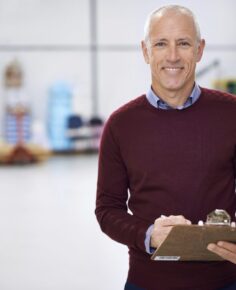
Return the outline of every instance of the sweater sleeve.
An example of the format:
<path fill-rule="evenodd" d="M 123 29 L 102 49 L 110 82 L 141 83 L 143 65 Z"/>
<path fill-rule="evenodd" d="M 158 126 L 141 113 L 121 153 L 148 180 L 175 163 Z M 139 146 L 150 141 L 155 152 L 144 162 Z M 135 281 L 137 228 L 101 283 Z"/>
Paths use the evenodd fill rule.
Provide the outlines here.
<path fill-rule="evenodd" d="M 235 143 L 235 148 L 234 161 L 234 171 L 235 181 L 236 179 L 236 145 Z M 235 190 L 236 192 L 236 189 Z"/>
<path fill-rule="evenodd" d="M 131 247 L 136 248 L 145 252 L 145 243 L 146 231 L 150 225 L 148 222 L 134 216 L 128 212 L 127 204 L 128 198 L 129 179 L 125 165 L 121 155 L 118 143 L 115 139 L 112 131 L 111 120 L 109 119 L 105 126 L 101 142 L 99 156 L 97 191 L 96 208 L 95 213 L 98 221 L 103 232 L 116 241 Z"/>

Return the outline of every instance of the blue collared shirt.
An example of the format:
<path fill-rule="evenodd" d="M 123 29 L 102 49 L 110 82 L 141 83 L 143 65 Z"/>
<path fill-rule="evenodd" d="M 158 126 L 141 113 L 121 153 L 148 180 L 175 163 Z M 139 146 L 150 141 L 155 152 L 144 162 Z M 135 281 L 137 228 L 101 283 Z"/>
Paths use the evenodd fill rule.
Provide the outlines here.
<path fill-rule="evenodd" d="M 147 99 L 151 105 L 157 108 L 165 110 L 174 109 L 166 103 L 157 96 L 152 89 L 151 87 L 146 94 Z M 181 106 L 180 106 L 175 109 L 181 110 L 186 108 L 190 106 L 196 102 L 200 96 L 201 92 L 200 87 L 195 83 L 194 87 L 190 95 L 187 99 L 185 103 Z"/>
<path fill-rule="evenodd" d="M 157 96 L 152 89 L 151 87 L 146 94 L 147 99 L 152 106 L 159 109 L 168 110 L 173 109 L 172 107 L 171 107 Z M 187 108 L 193 104 L 199 99 L 201 92 L 200 87 L 195 83 L 194 87 L 190 95 L 187 99 L 185 103 L 183 105 L 176 108 L 174 109 L 180 110 Z M 145 243 L 146 252 L 150 254 L 152 254 L 153 253 L 155 249 L 151 248 L 150 245 L 151 234 L 153 229 L 154 225 L 150 225 L 150 226 L 146 232 Z"/>

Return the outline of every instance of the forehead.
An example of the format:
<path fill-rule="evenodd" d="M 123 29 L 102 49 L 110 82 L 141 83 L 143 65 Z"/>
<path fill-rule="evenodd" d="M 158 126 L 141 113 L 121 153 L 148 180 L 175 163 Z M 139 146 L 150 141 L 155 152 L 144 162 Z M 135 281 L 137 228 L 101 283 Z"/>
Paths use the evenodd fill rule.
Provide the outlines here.
<path fill-rule="evenodd" d="M 192 17 L 186 14 L 182 13 L 171 12 L 167 12 L 167 13 L 159 15 L 154 15 L 152 19 L 150 24 L 149 37 L 151 38 L 155 37 L 156 38 L 164 38 L 168 39 L 175 38 L 184 38 L 186 37 L 195 39 L 197 35 L 195 26 Z"/>

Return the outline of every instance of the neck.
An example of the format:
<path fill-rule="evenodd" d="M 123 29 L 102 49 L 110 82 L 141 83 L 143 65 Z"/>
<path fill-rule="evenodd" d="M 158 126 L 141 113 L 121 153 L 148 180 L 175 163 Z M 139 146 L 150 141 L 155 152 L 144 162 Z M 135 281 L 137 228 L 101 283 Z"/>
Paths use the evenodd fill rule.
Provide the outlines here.
<path fill-rule="evenodd" d="M 194 82 L 192 85 L 187 88 L 186 88 L 183 90 L 174 91 L 168 90 L 163 89 L 159 87 L 156 87 L 152 85 L 152 88 L 154 92 L 157 96 L 171 107 L 174 108 L 184 105 L 187 99 L 191 94 L 194 87 Z"/>

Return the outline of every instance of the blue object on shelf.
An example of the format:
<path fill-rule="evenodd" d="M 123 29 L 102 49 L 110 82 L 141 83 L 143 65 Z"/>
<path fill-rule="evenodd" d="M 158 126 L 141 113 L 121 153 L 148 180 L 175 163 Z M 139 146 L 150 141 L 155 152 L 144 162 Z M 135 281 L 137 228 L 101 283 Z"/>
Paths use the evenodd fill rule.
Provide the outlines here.
<path fill-rule="evenodd" d="M 10 144 L 15 145 L 20 142 L 27 143 L 30 141 L 31 135 L 31 118 L 30 114 L 26 112 L 26 113 L 22 115 L 20 121 L 16 114 L 8 112 L 7 111 L 5 118 L 5 136 L 6 142 Z M 19 132 L 19 127 L 20 125 L 20 130 Z"/>
<path fill-rule="evenodd" d="M 71 147 L 71 142 L 67 136 L 66 131 L 67 133 L 67 126 L 68 118 L 71 114 L 72 108 L 72 90 L 70 86 L 65 82 L 57 82 L 53 84 L 49 90 L 48 113 L 48 128 L 49 138 L 52 150 L 59 151 L 69 150 Z"/>

